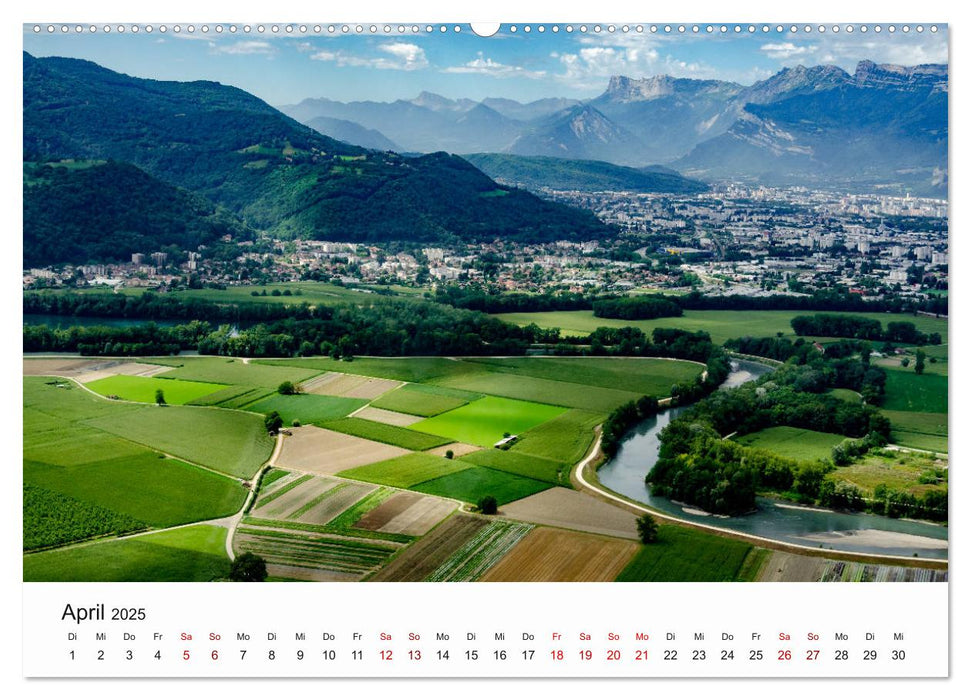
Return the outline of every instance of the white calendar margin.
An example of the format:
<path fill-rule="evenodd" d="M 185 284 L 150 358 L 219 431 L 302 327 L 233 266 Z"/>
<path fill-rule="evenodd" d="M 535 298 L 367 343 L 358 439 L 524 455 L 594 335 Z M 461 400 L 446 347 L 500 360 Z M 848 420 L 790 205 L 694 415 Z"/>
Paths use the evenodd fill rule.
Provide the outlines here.
<path fill-rule="evenodd" d="M 543 0 L 527 3 L 516 0 L 495 0 L 470 4 L 433 0 L 405 3 L 383 0 L 336 5 L 299 1 L 281 5 L 250 0 L 200 2 L 172 0 L 154 5 L 98 0 L 83 3 L 49 0 L 40 5 L 19 3 L 3 8 L 4 85 L 11 86 L 21 82 L 21 25 L 27 21 L 104 20 L 135 22 L 182 21 L 245 21 L 284 14 L 295 21 L 312 18 L 328 21 L 394 21 L 415 19 L 454 22 L 482 21 L 549 22 L 609 21 L 690 22 L 748 22 L 803 21 L 816 22 L 931 21 L 948 22 L 951 35 L 951 124 L 966 123 L 971 110 L 966 91 L 960 91 L 962 71 L 970 68 L 961 42 L 971 40 L 971 26 L 951 3 L 886 0 L 871 8 L 839 0 L 814 0 L 802 7 L 763 0 L 727 3 L 714 0 L 652 5 L 621 0 L 600 0 L 588 6 Z M 559 696 L 588 698 L 596 692 L 662 692 L 721 695 L 784 694 L 788 698 L 817 698 L 820 692 L 878 694 L 882 698 L 911 698 L 925 689 L 939 696 L 957 695 L 957 680 L 971 678 L 966 659 L 971 658 L 971 646 L 965 640 L 968 604 L 952 592 L 950 647 L 952 682 L 945 684 L 887 680 L 803 682 L 771 681 L 735 681 L 726 686 L 717 681 L 658 680 L 645 687 L 635 681 L 567 682 L 547 681 Z M 62 683 L 27 682 L 22 678 L 21 645 L 15 632 L 14 609 L 22 591 L 21 530 L 22 509 L 19 483 L 4 489 L 7 499 L 5 513 L 12 513 L 3 534 L 8 561 L 14 562 L 4 579 L 6 633 L 0 637 L 0 656 L 7 686 L 30 697 L 63 699 L 69 688 Z M 173 691 L 188 698 L 230 694 L 238 698 L 264 698 L 272 690 L 268 683 L 235 680 L 218 682 L 188 681 L 173 685 L 132 681 L 87 681 L 76 686 L 87 696 L 108 697 L 171 698 Z M 541 687 L 535 682 L 468 683 L 449 681 L 408 682 L 408 693 L 461 694 L 463 698 L 485 698 L 515 690 L 534 694 Z M 950 343 L 955 356 L 967 356 L 968 340 L 967 313 L 959 311 L 971 302 L 965 283 L 955 275 L 950 292 L 957 312 L 952 316 Z M 296 681 L 271 684 L 294 693 L 316 688 L 330 692 L 359 692 L 365 682 L 371 692 L 385 692 L 400 687 L 393 681 L 330 680 L 325 687 L 309 685 L 315 681 Z M 21 231 L 20 164 L 12 157 L 4 170 L 5 218 L 11 232 Z M 964 544 L 965 524 L 959 508 L 952 508 L 950 590 L 962 581 L 968 549 Z M 952 427 L 964 417 L 971 388 L 967 370 L 956 364 L 951 373 Z M 7 244 L 3 279 L 8 297 L 21 294 L 16 284 L 22 252 L 19 237 L 10 235 Z M 952 156 L 949 177 L 958 184 L 971 155 L 961 132 L 950 134 Z M 20 406 L 13 406 L 2 429 L 5 444 L 15 446 L 9 461 L 16 465 L 20 449 Z M 21 135 L 20 93 L 2 116 L 6 134 Z M 970 242 L 954 236 L 949 250 L 954 261 L 971 260 Z M 971 441 L 952 428 L 950 442 L 951 455 L 971 453 Z M 11 335 L 3 350 L 9 368 L 20 366 L 20 344 Z M 960 230 L 962 220 L 957 186 L 952 186 L 950 230 Z M 3 377 L 5 396 L 20 393 L 21 377 L 10 369 Z M 15 304 L 6 304 L 0 313 L 7 324 L 20 323 Z M 960 474 L 951 483 L 963 490 Z"/>

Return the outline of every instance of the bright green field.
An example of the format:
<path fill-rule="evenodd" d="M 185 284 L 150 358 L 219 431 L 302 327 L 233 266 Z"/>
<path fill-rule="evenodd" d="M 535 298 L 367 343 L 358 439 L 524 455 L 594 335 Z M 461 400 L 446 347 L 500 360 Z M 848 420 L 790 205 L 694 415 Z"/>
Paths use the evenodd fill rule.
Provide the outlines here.
<path fill-rule="evenodd" d="M 776 454 L 793 459 L 810 461 L 830 459 L 832 447 L 846 439 L 841 435 L 783 426 L 777 426 L 753 433 L 734 438 L 739 444 L 770 451 Z"/>
<path fill-rule="evenodd" d="M 284 380 L 298 383 L 320 373 L 316 369 L 282 366 L 271 366 L 253 362 L 245 363 L 239 359 L 220 357 L 180 357 L 173 357 L 152 359 L 155 363 L 173 365 L 173 370 L 166 372 L 162 376 L 185 380 L 270 388 L 275 390 Z"/>
<path fill-rule="evenodd" d="M 429 417 L 457 408 L 482 395 L 441 387 L 411 383 L 404 385 L 375 399 L 371 405 L 377 408 L 405 413 L 418 416 Z"/>
<path fill-rule="evenodd" d="M 402 488 L 409 488 L 417 484 L 468 468 L 470 464 L 455 460 L 450 460 L 432 455 L 418 453 L 414 453 L 388 460 L 343 471 L 337 475 L 341 477 Z"/>
<path fill-rule="evenodd" d="M 906 411 L 936 413 L 948 413 L 948 376 L 926 373 L 918 376 L 912 368 L 908 370 L 887 369 L 886 393 L 882 407 L 891 411 Z"/>
<path fill-rule="evenodd" d="M 517 500 L 551 487 L 551 484 L 524 477 L 479 466 L 472 466 L 464 470 L 414 485 L 413 489 L 421 492 L 459 500 L 474 504 L 481 498 L 487 496 L 495 497 L 499 505 Z"/>
<path fill-rule="evenodd" d="M 401 447 L 409 450 L 420 451 L 431 449 L 450 442 L 448 438 L 413 431 L 406 428 L 384 424 L 355 417 L 350 417 L 327 422 L 321 426 L 328 429 Z"/>
<path fill-rule="evenodd" d="M 85 386 L 103 396 L 117 396 L 121 399 L 147 403 L 155 403 L 155 391 L 161 389 L 164 393 L 165 402 L 171 405 L 182 405 L 225 388 L 222 384 L 209 383 L 197 381 L 184 381 L 176 379 L 167 379 L 156 377 L 147 377 L 117 375 L 90 382 Z"/>
<path fill-rule="evenodd" d="M 483 446 L 491 446 L 503 438 L 505 433 L 518 435 L 563 413 L 564 409 L 552 406 L 488 396 L 461 407 L 411 425 L 409 429 L 441 436 L 457 441 Z"/>
<path fill-rule="evenodd" d="M 256 303 L 298 306 L 302 304 L 319 305 L 330 305 L 347 302 L 372 302 L 386 297 L 369 292 L 318 282 L 290 282 L 260 285 L 231 286 L 223 290 L 215 289 L 181 290 L 167 293 L 179 298 L 209 301 L 216 303 Z M 121 293 L 137 296 L 142 294 L 144 290 L 133 288 L 122 288 Z M 409 294 L 403 293 L 407 288 L 391 287 L 392 291 L 401 292 L 396 298 L 400 299 L 414 296 L 413 292 Z M 267 296 L 252 296 L 251 292 L 255 291 L 259 294 L 265 290 Z M 283 296 L 284 290 L 290 290 L 292 296 Z M 280 296 L 273 296 L 273 290 L 279 290 Z M 295 294 L 299 289 L 300 295 Z"/>
<path fill-rule="evenodd" d="M 684 329 L 690 331 L 707 330 L 714 342 L 721 343 L 728 339 L 743 336 L 770 337 L 779 332 L 786 336 L 794 336 L 790 323 L 791 319 L 807 312 L 793 311 L 704 311 L 685 310 L 683 317 L 634 321 L 593 317 L 593 311 L 569 311 L 496 314 L 498 318 L 522 326 L 535 323 L 542 328 L 561 328 L 561 335 L 587 335 L 598 327 L 638 327 L 649 335 L 655 327 Z M 885 326 L 890 321 L 906 321 L 914 323 L 917 329 L 924 332 L 937 332 L 947 336 L 947 320 L 906 314 L 864 313 L 846 314 L 879 320 Z"/>
<path fill-rule="evenodd" d="M 308 394 L 284 395 L 274 393 L 269 396 L 256 402 L 245 406 L 245 410 L 266 414 L 275 411 L 279 413 L 285 426 L 291 426 L 295 420 L 304 425 L 310 424 L 319 425 L 328 421 L 344 417 L 367 404 L 367 400 L 361 399 Z"/>
<path fill-rule="evenodd" d="M 569 485 L 569 465 L 551 460 L 514 452 L 510 450 L 485 449 L 458 457 L 461 461 L 510 473 L 554 484 Z"/>
<path fill-rule="evenodd" d="M 23 557 L 24 581 L 207 581 L 224 579 L 228 576 L 230 564 L 225 551 L 226 528 L 208 525 L 197 525 L 164 532 L 154 533 L 118 540 L 97 542 L 28 555 Z"/>
<path fill-rule="evenodd" d="M 510 452 L 547 458 L 572 465 L 580 461 L 586 454 L 594 438 L 594 428 L 606 419 L 606 414 L 573 409 L 528 431 L 510 448 Z"/>
<path fill-rule="evenodd" d="M 738 579 L 747 556 L 752 548 L 750 544 L 681 527 L 660 524 L 657 542 L 642 547 L 615 580 L 629 582 L 652 581 L 684 582 L 699 581 L 734 581 Z"/>
<path fill-rule="evenodd" d="M 274 445 L 273 439 L 267 434 L 262 417 L 256 414 L 218 409 L 171 406 L 163 407 L 150 406 L 112 416 L 86 421 L 86 425 L 109 432 L 132 441 L 239 478 L 250 478 L 269 457 Z"/>

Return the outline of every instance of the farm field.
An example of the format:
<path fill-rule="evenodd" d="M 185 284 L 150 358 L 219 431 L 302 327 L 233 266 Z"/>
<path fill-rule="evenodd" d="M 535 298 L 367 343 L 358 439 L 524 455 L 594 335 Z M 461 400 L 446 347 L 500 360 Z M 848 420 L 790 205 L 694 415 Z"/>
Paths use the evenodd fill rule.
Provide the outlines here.
<path fill-rule="evenodd" d="M 492 449 L 484 449 L 457 456 L 462 461 L 530 478 L 548 482 L 552 484 L 569 483 L 569 472 L 571 465 L 506 450 Z"/>
<path fill-rule="evenodd" d="M 167 292 L 176 297 L 224 304 L 235 303 L 258 303 L 263 304 L 299 306 L 303 304 L 316 305 L 331 305 L 348 302 L 359 302 L 372 303 L 385 297 L 363 287 L 359 289 L 343 287 L 320 282 L 290 282 L 259 285 L 230 286 L 225 289 L 190 289 Z M 403 293 L 404 288 L 393 287 L 388 290 L 395 293 L 395 299 L 406 299 L 412 295 Z M 120 293 L 137 296 L 142 294 L 144 290 L 137 288 L 121 288 Z M 257 296 L 252 295 L 255 290 Z M 287 290 L 290 294 L 284 295 Z"/>
<path fill-rule="evenodd" d="M 235 511 L 242 505 L 245 492 L 237 481 L 167 457 L 159 452 L 81 422 L 86 415 L 101 415 L 97 420 L 123 421 L 140 412 L 176 410 L 113 403 L 95 396 L 70 383 L 48 383 L 44 378 L 28 377 L 24 379 L 23 479 L 25 486 L 42 489 L 25 498 L 25 520 L 46 519 L 45 528 L 24 539 L 38 546 L 67 542 L 123 529 L 133 529 L 135 520 L 143 527 L 162 527 L 219 517 Z M 73 518 L 58 517 L 52 523 L 49 509 L 56 505 L 70 507 Z"/>
<path fill-rule="evenodd" d="M 145 406 L 113 416 L 86 421 L 85 424 L 152 448 L 238 478 L 250 478 L 269 457 L 273 448 L 273 439 L 267 434 L 261 416 L 235 411 L 183 406 Z"/>
<path fill-rule="evenodd" d="M 437 385 L 524 401 L 550 404 L 570 408 L 581 408 L 595 411 L 608 412 L 620 405 L 639 398 L 641 394 L 619 389 L 610 389 L 585 385 L 566 381 L 559 381 L 506 373 L 478 372 L 430 380 Z"/>
<path fill-rule="evenodd" d="M 284 381 L 290 381 L 297 384 L 320 373 L 314 369 L 288 366 L 274 366 L 253 362 L 247 363 L 235 358 L 179 356 L 177 357 L 153 358 L 153 362 L 170 365 L 173 369 L 165 373 L 164 377 L 194 381 L 199 381 L 275 389 Z"/>
<path fill-rule="evenodd" d="M 321 427 L 359 437 L 393 445 L 409 450 L 422 451 L 431 449 L 446 444 L 450 440 L 444 437 L 417 432 L 401 427 L 366 419 L 366 415 L 363 410 L 354 416 L 324 423 Z"/>
<path fill-rule="evenodd" d="M 723 538 L 703 532 L 673 525 L 660 524 L 658 534 L 658 541 L 649 545 L 641 546 L 635 556 L 617 577 L 616 581 L 666 581 L 679 582 L 702 581 L 735 581 L 753 545 L 745 542 Z"/>
<path fill-rule="evenodd" d="M 260 413 L 266 415 L 273 411 L 278 412 L 285 426 L 290 426 L 297 422 L 305 424 L 321 425 L 329 421 L 344 417 L 367 404 L 367 400 L 362 399 L 306 394 L 283 395 L 274 393 L 265 398 L 244 406 L 244 410 Z"/>
<path fill-rule="evenodd" d="M 374 407 L 371 405 L 357 412 L 354 417 L 397 427 L 406 427 L 422 420 L 422 417 Z"/>
<path fill-rule="evenodd" d="M 522 540 L 532 529 L 531 525 L 496 519 L 489 522 L 456 550 L 424 579 L 428 581 L 437 582 L 448 581 L 475 581 L 490 568 L 498 562 Z"/>
<path fill-rule="evenodd" d="M 430 417 L 462 406 L 470 401 L 481 397 L 482 395 L 428 385 L 416 384 L 407 384 L 382 396 L 371 404 L 375 408 L 423 417 Z"/>
<path fill-rule="evenodd" d="M 433 573 L 458 550 L 491 522 L 485 518 L 461 513 L 456 513 L 429 532 L 426 536 L 410 546 L 369 580 L 376 581 L 421 581 Z"/>
<path fill-rule="evenodd" d="M 800 311 L 750 310 L 741 311 L 725 310 L 703 311 L 685 310 L 683 317 L 633 321 L 595 317 L 592 311 L 567 311 L 495 314 L 497 318 L 522 326 L 535 323 L 542 328 L 561 328 L 561 336 L 574 335 L 585 336 L 599 327 L 637 327 L 649 335 L 656 328 L 677 328 L 689 331 L 705 331 L 709 333 L 713 341 L 720 344 L 731 338 L 743 336 L 770 337 L 780 332 L 785 336 L 795 337 L 790 322 L 792 318 L 805 313 Z M 834 312 L 843 315 L 861 316 L 881 321 L 885 328 L 888 322 L 897 321 L 911 322 L 922 332 L 940 332 L 944 337 L 947 333 L 947 319 L 905 314 L 877 313 L 852 313 Z"/>
<path fill-rule="evenodd" d="M 594 428 L 606 419 L 606 414 L 576 409 L 572 409 L 526 432 L 509 450 L 512 453 L 543 457 L 573 465 L 578 462 L 585 456 L 594 438 Z"/>
<path fill-rule="evenodd" d="M 357 357 L 351 362 L 323 357 L 313 358 L 292 358 L 276 360 L 254 360 L 251 364 L 267 367 L 299 368 L 312 373 L 330 372 L 353 373 L 364 376 L 390 379 L 406 382 L 425 382 L 433 378 L 470 372 L 467 364 L 455 359 L 437 357 L 405 358 L 383 358 Z"/>
<path fill-rule="evenodd" d="M 746 446 L 766 450 L 792 459 L 810 461 L 831 459 L 832 448 L 847 438 L 841 435 L 784 426 L 777 426 L 734 438 L 736 442 Z"/>
<path fill-rule="evenodd" d="M 948 415 L 944 413 L 936 413 L 882 410 L 882 413 L 891 420 L 892 427 L 891 440 L 895 444 L 938 452 L 946 453 L 948 449 Z"/>
<path fill-rule="evenodd" d="M 491 582 L 588 581 L 612 581 L 624 568 L 638 549 L 638 545 L 633 542 L 543 527 L 534 529 L 524 538 L 504 557 L 478 580 Z"/>
<path fill-rule="evenodd" d="M 431 455 L 416 453 L 410 453 L 399 457 L 340 472 L 340 477 L 401 488 L 410 488 L 418 484 L 469 468 L 470 464 Z"/>
<path fill-rule="evenodd" d="M 225 551 L 226 528 L 210 525 L 193 525 L 181 528 L 120 539 L 101 541 L 25 555 L 23 561 L 25 581 L 211 581 L 224 579 L 228 576 L 230 563 Z"/>
<path fill-rule="evenodd" d="M 419 536 L 423 535 L 453 511 L 456 507 L 453 503 L 439 499 L 406 492 L 398 492 L 369 511 L 353 524 L 355 528 L 380 532 Z"/>
<path fill-rule="evenodd" d="M 508 504 L 501 509 L 501 514 L 514 519 L 561 528 L 630 539 L 637 539 L 636 517 L 628 511 L 604 502 L 588 494 L 564 488 L 553 488 Z"/>
<path fill-rule="evenodd" d="M 357 375 L 330 372 L 317 376 L 301 384 L 302 391 L 308 393 L 369 400 L 374 399 L 400 386 L 400 382 L 392 380 L 382 379 Z"/>
<path fill-rule="evenodd" d="M 468 361 L 485 366 L 491 371 L 573 383 L 610 389 L 620 388 L 641 394 L 662 397 L 669 396 L 672 384 L 692 380 L 704 369 L 701 365 L 685 361 L 652 358 L 552 357 L 529 358 L 517 357 L 513 358 L 478 358 Z"/>
<path fill-rule="evenodd" d="M 291 429 L 292 435 L 284 438 L 282 450 L 276 460 L 275 466 L 326 475 L 355 467 L 409 454 L 407 450 L 390 445 L 312 426 Z"/>
<path fill-rule="evenodd" d="M 518 435 L 563 413 L 564 409 L 553 406 L 488 396 L 458 408 L 409 426 L 411 430 L 438 435 L 456 441 L 480 445 L 486 447 L 494 445 L 508 435 Z"/>
<path fill-rule="evenodd" d="M 123 375 L 114 375 L 89 382 L 84 386 L 103 396 L 116 396 L 123 400 L 154 404 L 156 400 L 156 391 L 161 389 L 164 393 L 165 402 L 172 405 L 182 405 L 217 391 L 224 389 L 224 385 L 220 384 L 172 379 Z"/>
<path fill-rule="evenodd" d="M 523 498 L 537 492 L 549 488 L 551 484 L 480 466 L 468 465 L 466 469 L 415 484 L 411 488 L 426 493 L 459 500 L 474 504 L 483 496 L 494 496 L 500 506 L 506 503 Z"/>
<path fill-rule="evenodd" d="M 918 376 L 913 370 L 887 369 L 886 394 L 882 406 L 885 410 L 936 413 L 948 413 L 948 376 L 926 373 Z"/>

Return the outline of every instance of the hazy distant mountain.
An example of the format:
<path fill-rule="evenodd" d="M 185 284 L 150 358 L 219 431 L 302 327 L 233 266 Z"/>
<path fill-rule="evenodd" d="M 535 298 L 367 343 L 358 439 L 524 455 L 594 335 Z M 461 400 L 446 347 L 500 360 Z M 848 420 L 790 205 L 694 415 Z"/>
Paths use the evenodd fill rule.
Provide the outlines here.
<path fill-rule="evenodd" d="M 702 143 L 673 165 L 693 175 L 717 178 L 744 177 L 770 183 L 831 184 L 852 184 L 872 186 L 894 186 L 926 194 L 942 195 L 946 194 L 948 85 L 946 65 L 906 67 L 861 62 L 852 76 L 836 69 L 825 72 L 826 83 L 817 78 L 782 92 L 779 98 L 762 104 L 748 103 L 734 124 L 723 134 Z"/>
<path fill-rule="evenodd" d="M 732 82 L 655 76 L 644 78 L 613 76 L 600 96 L 585 102 L 567 98 L 546 98 L 527 103 L 495 97 L 476 102 L 468 99 L 454 100 L 424 91 L 417 98 L 389 103 L 308 100 L 283 109 L 301 122 L 322 115 L 356 122 L 367 128 L 379 130 L 406 151 L 495 152 L 603 161 L 637 167 L 664 162 L 703 179 L 737 177 L 795 183 L 818 182 L 829 174 L 875 186 L 911 182 L 939 193 L 946 181 L 946 106 L 947 66 L 887 67 L 863 61 L 852 76 L 837 66 L 795 66 L 748 86 Z"/>
<path fill-rule="evenodd" d="M 535 191 L 545 188 L 590 192 L 601 191 L 617 191 L 657 193 L 694 193 L 706 191 L 710 188 L 704 183 L 684 177 L 670 169 L 658 166 L 642 169 L 635 169 L 602 161 L 574 160 L 553 157 L 482 153 L 463 155 L 465 159 L 496 180 Z"/>
<path fill-rule="evenodd" d="M 588 239 L 610 235 L 610 230 L 590 213 L 542 200 L 524 191 L 501 186 L 462 159 L 440 153 L 414 158 L 367 150 L 329 138 L 297 122 L 240 89 L 205 81 L 186 83 L 141 79 L 119 74 L 84 60 L 23 56 L 24 101 L 23 161 L 59 160 L 64 158 L 113 160 L 131 163 L 164 183 L 186 189 L 222 205 L 249 226 L 279 235 L 362 241 L 463 239 L 477 240 L 501 238 L 525 240 Z"/>
<path fill-rule="evenodd" d="M 306 122 L 308 126 L 322 134 L 343 142 L 369 149 L 387 151 L 401 151 L 400 147 L 377 130 L 369 129 L 351 121 L 326 117 L 317 117 Z"/>
<path fill-rule="evenodd" d="M 509 118 L 524 122 L 537 120 L 580 104 L 580 100 L 565 98 L 546 98 L 537 100 L 524 104 L 511 99 L 499 98 L 486 98 L 481 103 Z"/>
<path fill-rule="evenodd" d="M 344 103 L 322 98 L 307 99 L 296 105 L 281 106 L 281 111 L 306 124 L 319 117 L 352 121 L 365 128 L 379 131 L 405 151 L 414 152 L 431 152 L 443 150 L 450 152 L 483 151 L 497 151 L 506 148 L 520 132 L 522 125 L 488 106 L 469 100 L 450 100 L 434 93 L 424 92 L 412 100 L 399 100 L 392 102 L 365 101 Z"/>
<path fill-rule="evenodd" d="M 506 152 L 519 155 L 546 156 L 590 160 L 604 160 L 619 164 L 643 164 L 645 146 L 638 138 L 626 129 L 613 122 L 592 106 L 580 104 L 554 114 L 530 127 L 510 145 Z"/>

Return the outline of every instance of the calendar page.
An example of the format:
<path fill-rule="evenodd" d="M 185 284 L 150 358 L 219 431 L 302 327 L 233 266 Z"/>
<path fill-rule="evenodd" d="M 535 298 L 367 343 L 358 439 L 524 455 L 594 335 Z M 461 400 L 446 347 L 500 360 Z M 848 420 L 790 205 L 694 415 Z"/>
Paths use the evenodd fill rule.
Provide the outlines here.
<path fill-rule="evenodd" d="M 646 5 L 581 21 L 461 22 L 398 9 L 381 21 L 326 21 L 321 7 L 297 16 L 268 6 L 248 21 L 129 21 L 84 13 L 22 23 L 22 532 L 23 676 L 42 690 L 49 679 L 626 678 L 945 678 L 949 676 L 949 26 L 946 21 L 654 22 Z"/>

